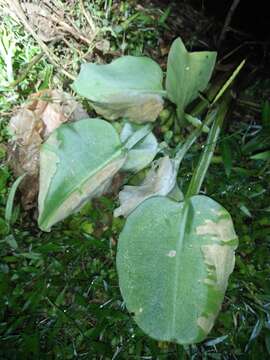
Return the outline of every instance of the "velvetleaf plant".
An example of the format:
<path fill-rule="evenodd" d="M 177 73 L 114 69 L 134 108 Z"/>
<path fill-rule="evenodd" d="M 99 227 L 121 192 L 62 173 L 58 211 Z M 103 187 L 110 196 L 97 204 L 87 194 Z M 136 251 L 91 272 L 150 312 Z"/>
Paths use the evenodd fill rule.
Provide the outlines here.
<path fill-rule="evenodd" d="M 105 192 L 115 174 L 120 171 L 136 172 L 152 164 L 147 176 L 140 186 L 125 186 L 120 193 L 120 207 L 115 210 L 115 216 L 124 215 L 127 219 L 119 238 L 117 253 L 117 267 L 121 292 L 128 310 L 132 313 L 137 324 L 150 336 L 158 340 L 176 342 L 180 344 L 190 344 L 202 341 L 210 331 L 222 304 L 229 277 L 234 267 L 237 239 L 230 214 L 217 202 L 199 192 L 211 160 L 230 98 L 227 90 L 234 77 L 230 79 L 218 94 L 209 109 L 203 123 L 197 118 L 185 113 L 187 107 L 208 85 L 216 59 L 216 53 L 208 51 L 189 53 L 179 37 L 173 43 L 169 53 L 164 91 L 162 71 L 157 63 L 146 57 L 124 56 L 107 65 L 84 64 L 78 77 L 72 86 L 78 94 L 88 99 L 95 110 L 102 118 L 87 119 L 59 126 L 41 147 L 40 166 L 39 225 L 42 230 L 49 231 L 53 225 L 80 209 L 88 200 Z M 174 157 L 164 156 L 152 162 L 160 149 L 156 138 L 151 131 L 154 122 L 163 108 L 164 98 L 175 104 L 179 122 L 191 116 L 197 126 L 177 148 Z M 177 176 L 182 159 L 204 129 L 211 126 L 207 141 L 186 193 L 182 193 L 177 184 Z M 125 124 L 120 135 L 107 120 L 123 119 Z"/>

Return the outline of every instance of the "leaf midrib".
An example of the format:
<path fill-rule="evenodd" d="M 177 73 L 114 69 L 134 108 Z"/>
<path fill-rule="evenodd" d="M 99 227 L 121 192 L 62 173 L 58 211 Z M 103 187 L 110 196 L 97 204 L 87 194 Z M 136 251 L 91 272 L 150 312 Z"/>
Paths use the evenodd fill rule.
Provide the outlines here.
<path fill-rule="evenodd" d="M 93 171 L 86 177 L 80 182 L 81 183 L 72 189 L 74 190 L 70 192 L 63 197 L 61 201 L 61 204 L 65 202 L 67 200 L 71 193 L 78 190 L 79 189 L 92 177 L 96 175 L 99 171 L 105 167 L 112 161 L 118 158 L 122 153 L 124 156 L 124 148 L 121 146 L 119 150 L 114 154 L 106 161 L 104 162 L 97 168 Z M 49 213 L 50 216 L 46 215 L 43 221 L 43 223 L 46 218 L 49 223 L 50 218 L 52 218 L 54 216 L 58 209 L 58 207 L 54 206 L 54 209 L 51 211 Z M 46 198 L 44 201 L 45 204 L 47 200 L 49 195 L 51 184 L 48 190 Z"/>
<path fill-rule="evenodd" d="M 174 290 L 172 304 L 172 315 L 171 328 L 170 335 L 171 339 L 175 339 L 176 335 L 176 319 L 177 307 L 178 303 L 177 301 L 179 285 L 179 281 L 180 273 L 179 269 L 180 265 L 182 248 L 183 248 L 184 241 L 186 230 L 187 221 L 189 209 L 189 200 L 185 201 L 180 215 L 181 217 L 179 231 L 179 235 L 176 248 L 176 256 L 174 276 L 173 283 L 173 288 Z"/>

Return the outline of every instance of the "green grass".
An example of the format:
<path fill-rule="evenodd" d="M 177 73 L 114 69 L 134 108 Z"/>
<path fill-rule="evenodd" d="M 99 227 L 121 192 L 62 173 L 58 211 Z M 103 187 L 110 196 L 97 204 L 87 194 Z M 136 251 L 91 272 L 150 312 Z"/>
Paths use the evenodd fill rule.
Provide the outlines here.
<path fill-rule="evenodd" d="M 10 231 L 5 220 L 5 209 L 9 190 L 14 180 L 11 171 L 4 162 L 6 150 L 5 145 L 8 138 L 6 125 L 13 107 L 22 103 L 28 95 L 47 85 L 69 89 L 63 78 L 44 57 L 31 70 L 23 81 L 14 88 L 8 89 L 4 86 L 8 80 L 5 62 L 0 58 L 0 77 L 2 81 L 0 99 L 0 255 L 0 359 L 201 359 L 268 359 L 270 355 L 270 266 L 269 167 L 266 161 L 250 160 L 250 154 L 243 154 L 242 147 L 257 128 L 237 118 L 222 135 L 215 162 L 211 166 L 202 190 L 221 203 L 231 213 L 239 239 L 235 272 L 231 277 L 223 306 L 214 328 L 204 343 L 186 347 L 154 341 L 142 333 L 126 310 L 119 290 L 115 262 L 117 239 L 124 222 L 111 216 L 117 204 L 114 197 L 104 197 L 88 205 L 80 212 L 55 227 L 51 233 L 43 233 L 37 228 L 35 211 L 25 212 L 20 208 L 19 197 L 16 198 Z M 122 1 L 120 7 L 113 6 L 113 1 L 97 1 L 87 5 L 94 15 L 94 19 L 102 29 L 101 37 L 109 38 L 111 51 L 136 55 L 143 53 L 155 53 L 159 38 L 168 27 L 166 19 L 157 26 L 154 14 L 161 14 L 158 9 L 141 11 L 133 1 Z M 10 18 L 4 17 L 1 27 L 16 44 L 13 57 L 13 75 L 15 80 L 26 65 L 41 51 L 28 34 Z M 185 188 L 201 151 L 199 143 L 184 161 L 179 182 Z M 68 53 L 75 65 L 70 66 L 69 71 L 77 71 L 80 60 L 76 51 Z M 228 139 L 231 156 L 229 160 L 222 159 L 222 144 Z M 173 124 L 159 134 L 168 142 L 172 142 Z M 79 8 L 75 8 L 74 18 L 80 19 Z M 228 168 L 226 177 L 223 160 Z M 251 89 L 252 95 L 256 97 L 256 92 Z M 261 87 L 258 81 L 256 88 Z"/>

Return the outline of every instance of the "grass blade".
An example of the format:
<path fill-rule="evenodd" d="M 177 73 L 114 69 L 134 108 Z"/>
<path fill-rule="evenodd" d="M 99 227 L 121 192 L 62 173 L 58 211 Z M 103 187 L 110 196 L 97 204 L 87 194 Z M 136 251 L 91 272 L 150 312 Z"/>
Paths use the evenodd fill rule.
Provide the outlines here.
<path fill-rule="evenodd" d="M 203 130 L 203 127 L 208 126 L 211 124 L 214 119 L 216 115 L 216 110 L 211 110 L 213 111 L 209 112 L 204 122 L 200 127 L 193 130 L 189 135 L 180 148 L 177 152 L 175 158 L 175 165 L 178 172 L 178 170 L 180 165 L 185 155 L 190 148 L 196 140 L 201 134 Z"/>
<path fill-rule="evenodd" d="M 216 117 L 212 126 L 209 134 L 207 140 L 204 150 L 200 158 L 197 166 L 194 172 L 190 183 L 187 191 L 186 198 L 190 197 L 199 193 L 201 187 L 215 150 L 216 144 L 220 133 L 224 118 L 225 118 L 231 98 L 228 93 L 228 96 L 225 96 L 223 101 L 220 105 L 218 109 Z"/>
<path fill-rule="evenodd" d="M 244 59 L 233 72 L 231 76 L 229 78 L 221 88 L 215 97 L 212 103 L 213 106 L 223 95 L 232 83 L 239 73 L 240 71 L 243 67 L 246 61 L 245 59 Z"/>
<path fill-rule="evenodd" d="M 11 187 L 8 197 L 6 206 L 5 211 L 5 219 L 8 224 L 9 225 L 10 225 L 12 217 L 14 201 L 15 195 L 18 187 L 25 176 L 27 174 L 23 174 L 19 177 L 18 177 Z"/>
<path fill-rule="evenodd" d="M 233 147 L 229 139 L 225 139 L 221 142 L 220 151 L 221 149 L 221 154 L 225 170 L 227 177 L 230 177 L 232 169 L 233 162 L 233 158 L 232 149 Z"/>

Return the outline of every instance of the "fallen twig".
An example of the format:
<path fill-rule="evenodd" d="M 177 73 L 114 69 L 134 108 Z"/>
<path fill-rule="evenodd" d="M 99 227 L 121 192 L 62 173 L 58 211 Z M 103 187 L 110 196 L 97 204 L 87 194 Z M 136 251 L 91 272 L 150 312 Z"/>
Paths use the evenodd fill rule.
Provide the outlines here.
<path fill-rule="evenodd" d="M 244 41 L 244 42 L 240 44 L 240 45 L 233 49 L 228 53 L 223 56 L 218 62 L 218 64 L 220 64 L 233 55 L 241 49 L 246 46 L 252 46 L 250 45 L 265 47 L 269 46 L 270 42 L 268 41 Z"/>
<path fill-rule="evenodd" d="M 228 12 L 225 20 L 224 25 L 221 32 L 218 42 L 218 47 L 219 49 L 221 45 L 225 38 L 234 13 L 236 9 L 240 2 L 240 0 L 233 0 L 232 4 Z"/>
<path fill-rule="evenodd" d="M 79 2 L 81 10 L 85 17 L 90 27 L 93 34 L 95 34 L 97 32 L 96 29 L 94 22 L 89 14 L 86 10 L 84 6 L 83 0 L 79 0 Z"/>
<path fill-rule="evenodd" d="M 88 45 L 90 45 L 92 44 L 92 40 L 90 40 L 79 32 L 77 29 L 75 31 L 73 27 L 69 25 L 65 22 L 54 15 L 51 15 L 51 20 L 56 23 L 58 23 L 63 30 L 70 33 L 72 36 L 84 42 Z"/>

